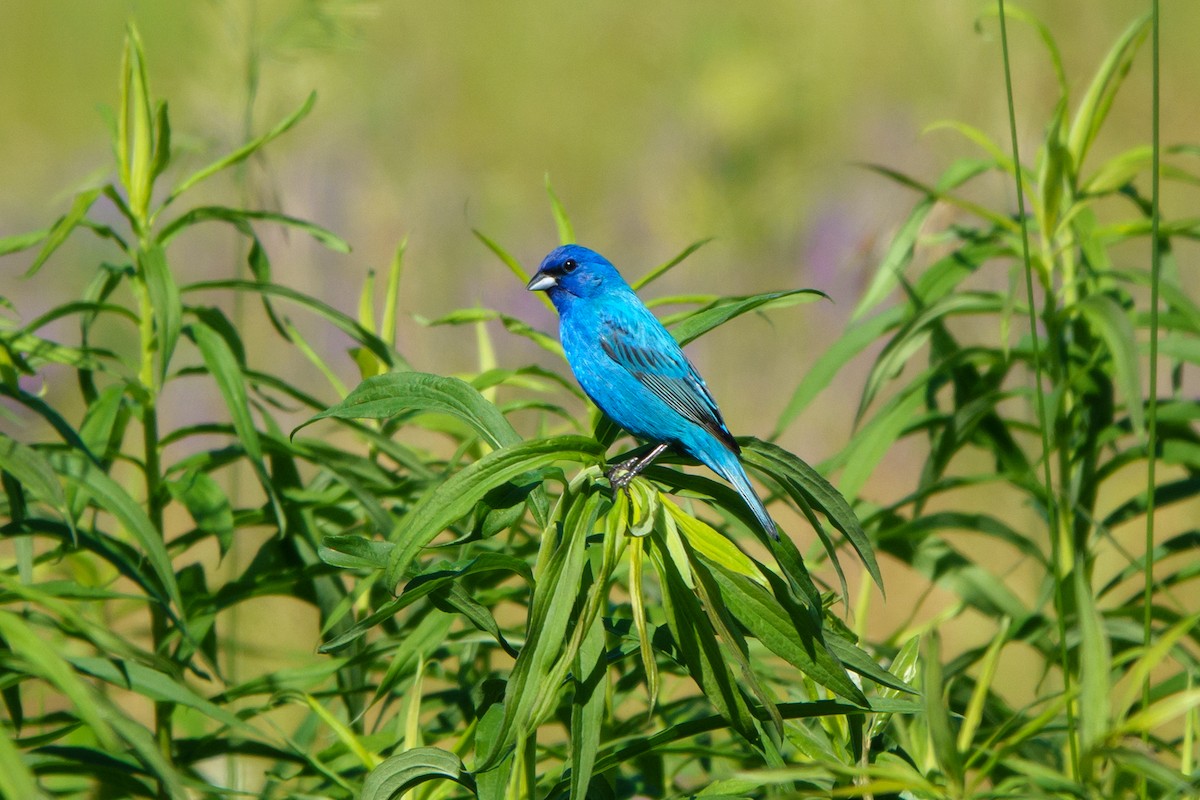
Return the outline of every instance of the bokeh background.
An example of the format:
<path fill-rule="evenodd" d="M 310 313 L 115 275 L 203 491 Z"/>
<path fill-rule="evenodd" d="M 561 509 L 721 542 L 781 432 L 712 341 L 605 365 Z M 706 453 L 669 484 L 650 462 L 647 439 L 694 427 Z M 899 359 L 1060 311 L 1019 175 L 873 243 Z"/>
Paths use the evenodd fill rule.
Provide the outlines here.
<path fill-rule="evenodd" d="M 169 101 L 180 177 L 269 127 L 316 92 L 314 113 L 239 173 L 202 185 L 192 203 L 241 201 L 313 220 L 343 235 L 355 248 L 349 256 L 330 253 L 297 234 L 266 233 L 278 279 L 353 313 L 367 270 L 385 268 L 401 238 L 408 237 L 399 346 L 416 368 L 448 374 L 478 365 L 473 331 L 419 324 L 457 308 L 481 305 L 519 315 L 550 331 L 556 321 L 471 234 L 478 227 L 532 268 L 557 241 L 543 182 L 548 174 L 580 236 L 634 278 L 701 237 L 715 240 L 648 292 L 745 294 L 779 288 L 816 287 L 834 299 L 728 324 L 690 348 L 737 433 L 767 435 L 807 366 L 836 338 L 890 238 L 917 197 L 861 166 L 878 162 L 930 181 L 972 147 L 951 132 L 924 130 L 941 119 L 963 120 L 1007 142 L 1005 93 L 994 4 L 972 0 L 595 3 L 254 0 L 0 0 L 0 237 L 46 226 L 66 209 L 75 190 L 102 182 L 112 162 L 105 108 L 116 104 L 121 44 L 127 22 L 135 20 L 145 43 L 153 94 Z M 1023 5 L 1057 37 L 1075 101 L 1115 39 L 1148 5 L 1140 0 L 1041 0 Z M 1162 142 L 1197 140 L 1200 2 L 1165 0 L 1163 36 Z M 2 289 L 25 320 L 77 293 L 109 250 L 76 236 L 40 273 L 26 281 L 29 253 L 0 260 Z M 1029 160 L 1059 96 L 1053 69 L 1033 28 L 1013 22 L 1011 40 L 1019 134 Z M 837 451 L 850 435 L 863 370 L 844 373 L 785 435 L 781 443 L 814 464 Z M 1091 157 L 1097 161 L 1149 139 L 1149 58 L 1138 60 Z M 244 255 L 219 225 L 180 241 L 171 256 L 182 281 L 234 276 Z M 881 499 L 916 477 L 901 450 L 867 488 Z M 510 367 L 549 356 L 495 327 L 499 361 Z M 994 207 L 1016 208 L 1011 186 L 991 177 L 975 188 Z M 349 345 L 327 325 L 311 320 L 305 330 L 323 353 Z M 288 348 L 297 374 L 312 373 L 313 392 L 335 400 L 319 375 Z M 209 416 L 180 396 L 165 414 Z M 279 349 L 264 329 L 258 353 L 250 358 L 274 358 Z M 1168 217 L 1195 213 L 1177 205 L 1169 185 L 1163 207 Z M 340 360 L 342 380 L 357 382 L 353 362 Z"/>

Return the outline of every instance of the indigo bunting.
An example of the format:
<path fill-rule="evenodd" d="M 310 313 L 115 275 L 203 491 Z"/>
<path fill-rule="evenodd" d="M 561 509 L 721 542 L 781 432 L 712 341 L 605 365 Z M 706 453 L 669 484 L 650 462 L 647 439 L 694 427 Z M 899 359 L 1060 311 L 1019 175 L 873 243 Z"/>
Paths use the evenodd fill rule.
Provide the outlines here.
<path fill-rule="evenodd" d="M 739 459 L 740 447 L 731 435 L 707 386 L 675 340 L 606 258 L 590 249 L 574 244 L 560 246 L 547 255 L 526 288 L 531 291 L 546 291 L 560 317 L 560 339 L 572 371 L 585 392 L 610 419 L 636 437 L 657 445 L 649 454 L 610 468 L 608 477 L 615 490 L 623 488 L 669 446 L 698 459 L 733 485 L 770 536 L 779 539 L 775 524 L 751 486 Z"/>

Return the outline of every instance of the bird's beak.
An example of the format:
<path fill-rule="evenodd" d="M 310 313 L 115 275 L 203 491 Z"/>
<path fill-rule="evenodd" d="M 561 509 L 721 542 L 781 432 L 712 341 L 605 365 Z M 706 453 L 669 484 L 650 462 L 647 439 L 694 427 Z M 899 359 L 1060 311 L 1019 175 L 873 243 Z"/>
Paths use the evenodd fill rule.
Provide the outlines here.
<path fill-rule="evenodd" d="M 549 274 L 540 273 L 534 275 L 527 285 L 527 290 L 532 291 L 544 291 L 557 285 L 557 281 L 555 277 Z"/>

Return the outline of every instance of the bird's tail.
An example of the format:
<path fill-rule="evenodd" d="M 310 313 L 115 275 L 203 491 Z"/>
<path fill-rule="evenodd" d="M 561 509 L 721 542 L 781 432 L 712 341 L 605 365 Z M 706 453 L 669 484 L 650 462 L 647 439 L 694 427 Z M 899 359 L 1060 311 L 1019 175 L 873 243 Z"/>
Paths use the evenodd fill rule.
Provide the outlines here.
<path fill-rule="evenodd" d="M 750 483 L 747 475 L 736 454 L 722 447 L 718 458 L 713 459 L 709 465 L 734 487 L 752 511 L 762 527 L 772 539 L 780 540 L 776 525 Z"/>

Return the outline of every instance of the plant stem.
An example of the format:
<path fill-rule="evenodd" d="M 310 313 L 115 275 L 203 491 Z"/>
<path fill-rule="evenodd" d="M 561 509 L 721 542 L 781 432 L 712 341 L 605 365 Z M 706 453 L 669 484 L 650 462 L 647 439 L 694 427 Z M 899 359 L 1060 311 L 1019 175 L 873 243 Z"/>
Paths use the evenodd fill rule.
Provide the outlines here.
<path fill-rule="evenodd" d="M 1152 0 L 1151 157 L 1151 283 L 1150 298 L 1149 393 L 1147 415 L 1148 456 L 1147 473 L 1147 494 L 1144 561 L 1143 638 L 1144 647 L 1148 649 L 1152 642 L 1155 527 L 1155 502 L 1157 447 L 1157 408 L 1159 297 L 1161 270 L 1161 244 L 1159 235 L 1160 209 L 1160 12 L 1158 0 Z M 1147 673 L 1142 686 L 1141 707 L 1144 711 L 1150 704 L 1150 677 Z M 1142 796 L 1146 796 L 1147 785 L 1143 779 L 1140 787 Z M 1143 741 L 1149 741 L 1149 731 L 1143 732 Z"/>
<path fill-rule="evenodd" d="M 160 449 L 157 412 L 158 386 L 155 368 L 155 357 L 157 350 L 153 308 L 144 274 L 139 269 L 132 282 L 139 305 L 140 361 L 139 378 L 143 395 L 141 399 L 141 419 L 143 434 L 143 468 L 146 499 L 146 509 L 151 525 L 166 540 L 162 497 Z M 155 701 L 154 708 L 155 740 L 164 759 L 171 764 L 173 752 L 173 728 L 172 721 L 175 705 L 168 701 Z M 152 648 L 158 656 L 169 658 L 167 642 L 170 634 L 170 622 L 167 609 L 157 604 L 150 604 Z M 160 783 L 159 798 L 168 797 L 166 786 Z M 143 237 L 138 237 L 142 240 L 140 251 L 144 253 L 150 243 Z"/>
<path fill-rule="evenodd" d="M 1052 481 L 1050 461 L 1049 423 L 1044 393 L 1041 386 L 1042 368 L 1042 356 L 1035 311 L 1028 225 L 1022 181 L 1006 23 L 1004 0 L 998 0 L 998 8 L 1003 64 L 1014 169 L 1016 173 L 1016 191 L 1022 239 L 1022 250 L 1034 365 L 1034 383 L 1037 411 L 1043 450 L 1043 475 L 1053 563 L 1055 567 L 1055 600 L 1058 624 L 1061 667 L 1065 694 L 1069 698 L 1071 694 L 1071 671 L 1066 642 L 1065 601 L 1065 585 L 1061 575 L 1062 553 L 1060 523 L 1058 505 Z M 1069 700 L 1066 707 L 1067 719 L 1067 735 L 1072 775 L 1077 781 L 1080 773 L 1076 723 L 1072 704 Z M 1048 307 L 1053 308 L 1053 302 L 1048 300 Z"/>

